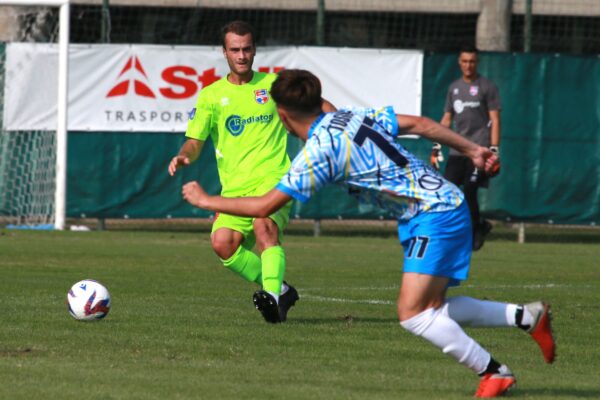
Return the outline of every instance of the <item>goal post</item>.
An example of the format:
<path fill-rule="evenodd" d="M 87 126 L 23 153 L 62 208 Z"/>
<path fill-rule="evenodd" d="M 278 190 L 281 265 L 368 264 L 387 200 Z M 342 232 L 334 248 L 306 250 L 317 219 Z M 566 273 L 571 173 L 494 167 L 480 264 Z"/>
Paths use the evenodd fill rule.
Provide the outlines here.
<path fill-rule="evenodd" d="M 67 146 L 69 44 L 69 32 L 70 4 L 69 0 L 0 0 L 0 6 L 11 6 L 15 8 L 39 6 L 58 8 L 58 49 L 57 104 L 55 132 L 5 132 L 3 119 L 0 142 L 2 147 L 0 155 L 5 160 L 0 160 L 0 187 L 3 193 L 4 201 L 0 202 L 0 210 L 16 228 L 34 228 L 63 230 L 65 226 L 66 206 Z M 0 96 L 2 110 L 0 114 L 3 118 L 6 94 L 10 90 L 19 90 L 18 87 L 7 87 L 6 69 L 0 64 L 0 80 L 4 85 L 0 89 L 5 95 Z M 35 164 L 19 166 L 18 163 Z"/>

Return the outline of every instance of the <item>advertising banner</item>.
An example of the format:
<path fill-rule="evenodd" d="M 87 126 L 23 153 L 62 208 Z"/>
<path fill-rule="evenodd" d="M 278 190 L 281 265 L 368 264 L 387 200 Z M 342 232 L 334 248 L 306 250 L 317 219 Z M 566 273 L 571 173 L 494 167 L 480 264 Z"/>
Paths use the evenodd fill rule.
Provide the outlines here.
<path fill-rule="evenodd" d="M 93 131 L 184 132 L 187 124 L 188 113 L 194 106 L 199 91 L 227 74 L 229 70 L 221 47 L 198 46 L 110 45 L 84 45 L 76 44 L 69 47 L 68 131 Z M 324 97 L 339 107 L 344 105 L 365 106 L 393 105 L 398 113 L 420 115 L 423 57 L 422 51 L 325 48 L 323 47 L 289 47 L 281 48 L 259 47 L 254 62 L 254 70 L 276 72 L 284 68 L 307 68 L 321 79 Z M 4 130 L 54 130 L 56 125 L 56 110 L 58 63 L 58 47 L 53 44 L 12 43 L 7 45 L 3 126 Z"/>

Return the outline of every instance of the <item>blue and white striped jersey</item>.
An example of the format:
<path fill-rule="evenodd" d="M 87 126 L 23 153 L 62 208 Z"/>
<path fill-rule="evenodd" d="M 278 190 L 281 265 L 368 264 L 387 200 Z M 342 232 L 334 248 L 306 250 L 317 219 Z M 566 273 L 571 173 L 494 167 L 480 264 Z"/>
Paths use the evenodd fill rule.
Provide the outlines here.
<path fill-rule="evenodd" d="M 359 201 L 369 203 L 388 211 L 399 220 L 408 220 L 422 212 L 436 212 L 454 209 L 463 202 L 463 194 L 457 187 L 443 178 L 437 171 L 414 156 L 396 141 L 399 129 L 393 107 L 385 107 L 380 109 L 360 108 L 349 108 L 341 109 L 334 113 L 322 114 L 311 126 L 305 147 L 295 158 L 289 171 L 281 180 L 276 188 L 298 200 L 305 202 L 317 191 L 328 183 L 341 183 L 348 187 L 349 193 L 357 197 Z"/>

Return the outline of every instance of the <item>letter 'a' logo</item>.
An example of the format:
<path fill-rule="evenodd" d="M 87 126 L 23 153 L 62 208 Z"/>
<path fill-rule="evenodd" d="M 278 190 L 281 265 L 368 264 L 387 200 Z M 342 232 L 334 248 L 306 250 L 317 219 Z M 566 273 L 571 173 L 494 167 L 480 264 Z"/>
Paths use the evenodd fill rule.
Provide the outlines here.
<path fill-rule="evenodd" d="M 156 98 L 155 94 L 150 88 L 150 87 L 140 80 L 133 78 L 129 78 L 116 84 L 108 93 L 106 97 L 114 97 L 126 95 L 129 91 L 131 82 L 133 82 L 133 89 L 136 95 L 144 97 Z M 128 70 L 134 69 L 143 75 L 146 80 L 149 80 L 137 56 L 131 56 L 118 76 L 119 80 Z"/>

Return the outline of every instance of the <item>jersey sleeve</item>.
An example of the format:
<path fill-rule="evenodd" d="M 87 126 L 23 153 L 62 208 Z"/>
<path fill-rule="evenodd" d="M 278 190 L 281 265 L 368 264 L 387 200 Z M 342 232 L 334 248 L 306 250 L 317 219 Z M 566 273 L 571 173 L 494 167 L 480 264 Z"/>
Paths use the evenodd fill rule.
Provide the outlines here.
<path fill-rule="evenodd" d="M 490 81 L 487 93 L 487 104 L 488 110 L 493 111 L 498 111 L 502 108 L 501 107 L 499 92 L 497 87 L 494 83 Z"/>
<path fill-rule="evenodd" d="M 319 190 L 328 183 L 335 181 L 334 170 L 331 158 L 326 154 L 317 146 L 307 144 L 298 154 L 293 161 L 290 170 L 283 177 L 275 188 L 302 202 L 306 202 Z"/>
<path fill-rule="evenodd" d="M 389 133 L 394 137 L 398 136 L 399 130 L 396 114 L 392 106 L 387 106 L 379 109 L 373 110 L 373 118 L 379 126 Z"/>
<path fill-rule="evenodd" d="M 187 137 L 203 141 L 207 139 L 214 125 L 216 125 L 215 116 L 213 110 L 214 109 L 209 91 L 205 90 L 202 90 L 199 95 L 195 106 L 189 113 L 189 118 L 185 135 Z"/>
<path fill-rule="evenodd" d="M 379 131 L 383 130 L 394 137 L 398 136 L 399 130 L 395 111 L 392 106 L 386 106 L 379 108 L 346 107 L 342 108 L 356 114 L 362 115 L 374 121 L 377 127 L 373 128 Z"/>

